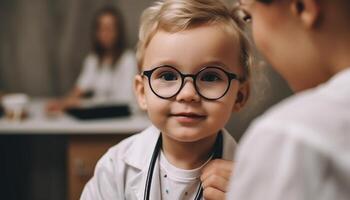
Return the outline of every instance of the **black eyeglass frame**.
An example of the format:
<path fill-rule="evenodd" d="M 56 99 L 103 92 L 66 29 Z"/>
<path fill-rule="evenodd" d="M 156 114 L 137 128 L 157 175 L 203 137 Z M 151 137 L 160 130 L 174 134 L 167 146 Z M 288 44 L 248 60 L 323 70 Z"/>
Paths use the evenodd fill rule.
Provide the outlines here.
<path fill-rule="evenodd" d="M 231 81 L 233 80 L 237 80 L 241 83 L 244 82 L 244 79 L 238 77 L 238 75 L 233 73 L 228 72 L 221 68 L 220 67 L 212 66 L 205 67 L 203 68 L 195 74 L 184 74 L 179 71 L 179 70 L 172 66 L 167 65 L 163 65 L 157 67 L 150 70 L 142 71 L 142 75 L 147 77 L 149 85 L 153 93 L 158 97 L 162 99 L 170 99 L 178 95 L 183 88 L 184 87 L 185 79 L 186 77 L 190 77 L 193 79 L 193 83 L 196 91 L 199 96 L 207 100 L 213 100 L 211 101 L 217 100 L 225 96 L 229 89 L 231 85 Z M 216 69 L 220 70 L 226 74 L 228 79 L 228 85 L 225 91 L 220 97 L 216 98 L 209 98 L 202 95 L 199 91 L 196 81 L 198 75 L 202 72 L 208 69 Z M 161 96 L 155 92 L 152 86 L 151 81 L 151 77 L 153 73 L 153 72 L 162 67 L 167 67 L 172 69 L 179 73 L 181 77 L 181 85 L 178 90 L 175 94 L 169 97 L 165 97 Z"/>

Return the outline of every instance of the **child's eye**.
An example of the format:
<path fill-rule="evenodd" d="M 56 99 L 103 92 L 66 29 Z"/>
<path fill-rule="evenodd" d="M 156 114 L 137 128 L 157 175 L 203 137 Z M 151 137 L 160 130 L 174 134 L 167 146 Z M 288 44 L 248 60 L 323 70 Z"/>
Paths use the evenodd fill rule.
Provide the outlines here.
<path fill-rule="evenodd" d="M 167 81 L 173 81 L 178 79 L 177 75 L 173 72 L 164 72 L 160 74 L 159 77 L 159 78 L 164 80 Z"/>
<path fill-rule="evenodd" d="M 219 81 L 223 79 L 217 74 L 215 73 L 208 73 L 204 74 L 203 77 L 202 75 L 200 79 L 201 81 L 210 82 Z"/>

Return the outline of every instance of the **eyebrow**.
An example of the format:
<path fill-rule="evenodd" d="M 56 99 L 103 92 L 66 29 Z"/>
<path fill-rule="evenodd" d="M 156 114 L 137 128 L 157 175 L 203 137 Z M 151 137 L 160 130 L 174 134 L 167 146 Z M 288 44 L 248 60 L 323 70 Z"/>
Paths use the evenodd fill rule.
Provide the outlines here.
<path fill-rule="evenodd" d="M 175 62 L 173 61 L 167 60 L 164 60 L 156 62 L 156 64 L 149 66 L 144 66 L 143 69 L 148 67 L 149 68 L 153 69 L 154 68 L 162 66 L 171 66 L 177 68 L 178 68 L 179 65 Z"/>
<path fill-rule="evenodd" d="M 209 62 L 208 62 L 202 65 L 202 67 L 206 67 L 213 66 L 222 68 L 226 70 L 227 71 L 231 71 L 231 69 L 224 63 L 220 61 L 211 61 Z"/>

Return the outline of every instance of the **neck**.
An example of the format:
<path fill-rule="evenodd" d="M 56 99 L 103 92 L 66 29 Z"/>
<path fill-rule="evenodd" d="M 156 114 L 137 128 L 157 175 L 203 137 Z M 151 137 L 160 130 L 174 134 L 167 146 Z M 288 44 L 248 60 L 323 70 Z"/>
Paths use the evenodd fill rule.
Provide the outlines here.
<path fill-rule="evenodd" d="M 184 142 L 178 141 L 170 137 L 165 134 L 162 134 L 163 146 L 162 146 L 165 156 L 170 163 L 175 166 L 182 169 L 194 169 L 199 167 L 203 164 L 208 160 L 212 153 L 213 147 L 215 143 L 217 134 L 194 142 Z"/>
<path fill-rule="evenodd" d="M 338 53 L 334 54 L 333 55 L 330 66 L 331 68 L 331 73 L 334 75 L 341 71 L 346 70 L 344 69 L 350 68 L 350 41 L 347 46 L 343 47 L 345 46 L 340 47 L 340 45 L 337 46 L 335 52 L 337 52 Z"/>
<path fill-rule="evenodd" d="M 297 92 L 316 87 L 322 83 L 326 82 L 336 74 L 345 69 L 350 67 L 350 38 L 349 40 L 346 33 L 346 37 L 342 34 L 333 32 L 333 37 L 330 37 L 331 34 L 319 35 L 313 42 L 316 48 L 312 51 L 314 52 L 312 59 L 309 59 L 309 62 L 303 64 L 313 69 L 303 72 L 304 79 L 298 80 L 292 84 L 291 84 L 293 91 Z"/>
<path fill-rule="evenodd" d="M 103 56 L 102 61 L 102 63 L 107 64 L 112 64 L 113 60 L 113 56 L 112 52 L 105 52 L 107 53 Z"/>
<path fill-rule="evenodd" d="M 321 50 L 320 58 L 326 59 L 325 60 L 324 64 L 326 64 L 328 69 L 332 76 L 336 74 L 345 69 L 350 67 L 350 39 L 349 37 L 350 33 L 350 29 L 349 27 L 350 23 L 346 20 L 345 16 L 349 17 L 348 14 L 342 16 L 341 12 L 337 12 L 331 16 L 336 16 L 339 15 L 338 18 L 334 17 L 332 20 L 337 23 L 331 23 L 326 27 L 324 28 L 325 33 L 319 37 L 317 42 L 323 46 L 319 46 L 319 50 Z M 329 2 L 329 4 L 336 5 L 334 4 Z"/>

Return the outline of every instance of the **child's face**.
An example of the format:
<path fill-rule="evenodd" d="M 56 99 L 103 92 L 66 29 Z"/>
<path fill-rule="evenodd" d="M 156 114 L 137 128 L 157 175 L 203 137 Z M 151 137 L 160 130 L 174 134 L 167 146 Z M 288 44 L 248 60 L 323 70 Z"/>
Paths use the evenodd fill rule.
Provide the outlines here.
<path fill-rule="evenodd" d="M 237 94 L 239 90 L 246 95 L 248 88 L 246 84 L 241 84 L 236 80 L 231 80 L 231 85 L 226 94 L 221 98 L 217 100 L 206 100 L 197 93 L 193 83 L 192 78 L 185 78 L 185 83 L 183 87 L 177 95 L 169 99 L 163 99 L 155 95 L 150 88 L 147 76 L 137 76 L 135 82 L 137 94 L 140 106 L 147 111 L 150 118 L 154 125 L 162 131 L 162 133 L 178 141 L 187 142 L 194 142 L 215 135 L 226 123 L 229 119 L 232 111 L 238 111 L 243 102 L 235 103 Z M 240 76 L 243 74 L 238 60 L 239 52 L 238 44 L 232 35 L 227 32 L 219 25 L 206 25 L 175 33 L 171 33 L 160 30 L 154 35 L 145 52 L 143 66 L 143 71 L 150 70 L 163 65 L 169 65 L 175 68 L 184 74 L 195 74 L 204 67 L 215 66 Z"/>

